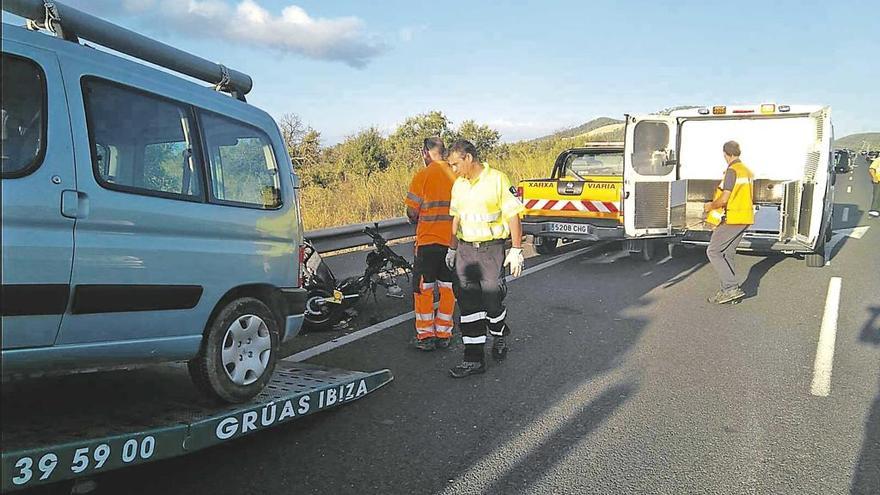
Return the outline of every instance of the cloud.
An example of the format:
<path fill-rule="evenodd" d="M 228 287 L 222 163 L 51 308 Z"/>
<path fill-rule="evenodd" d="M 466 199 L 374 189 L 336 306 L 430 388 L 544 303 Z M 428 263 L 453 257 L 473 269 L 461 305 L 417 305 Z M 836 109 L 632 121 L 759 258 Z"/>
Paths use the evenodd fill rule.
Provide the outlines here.
<path fill-rule="evenodd" d="M 282 9 L 279 15 L 274 14 L 253 0 L 243 0 L 237 3 L 221 0 L 75 0 L 68 2 L 73 6 L 103 16 L 139 17 L 147 25 L 168 29 L 185 37 L 214 38 L 259 48 L 268 48 L 282 53 L 298 55 L 313 59 L 342 62 L 352 67 L 363 68 L 374 58 L 386 51 L 386 44 L 366 32 L 363 21 L 357 17 L 315 18 L 298 5 L 290 5 Z"/>

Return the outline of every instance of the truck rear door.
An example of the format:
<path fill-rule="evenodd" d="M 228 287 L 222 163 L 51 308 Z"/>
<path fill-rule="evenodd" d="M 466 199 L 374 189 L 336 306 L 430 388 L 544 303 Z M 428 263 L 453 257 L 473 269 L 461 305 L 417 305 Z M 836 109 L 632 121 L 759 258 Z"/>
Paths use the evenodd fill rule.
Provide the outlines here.
<path fill-rule="evenodd" d="M 669 198 L 670 184 L 676 178 L 677 160 L 676 152 L 677 136 L 676 118 L 660 115 L 650 115 L 641 117 L 627 116 L 626 121 L 624 160 L 623 211 L 625 230 L 627 237 L 661 236 L 670 234 L 669 207 Z"/>

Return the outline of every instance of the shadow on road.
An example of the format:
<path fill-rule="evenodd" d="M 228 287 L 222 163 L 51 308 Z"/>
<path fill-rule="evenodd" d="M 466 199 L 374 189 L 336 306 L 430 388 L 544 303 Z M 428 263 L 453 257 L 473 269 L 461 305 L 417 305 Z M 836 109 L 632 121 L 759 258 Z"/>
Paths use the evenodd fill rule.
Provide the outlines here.
<path fill-rule="evenodd" d="M 786 256 L 781 254 L 761 255 L 763 259 L 751 267 L 747 276 L 741 287 L 746 295 L 745 299 L 753 298 L 758 296 L 758 291 L 761 281 L 770 270 L 779 263 L 785 260 Z"/>
<path fill-rule="evenodd" d="M 575 448 L 607 419 L 632 395 L 638 390 L 636 381 L 624 381 L 608 388 L 592 401 L 584 405 L 581 411 L 569 419 L 537 447 L 532 449 L 483 492 L 502 494 L 529 491 L 527 487 L 538 481 L 546 474 L 552 471 L 553 467 L 565 460 Z"/>
<path fill-rule="evenodd" d="M 851 490 L 851 495 L 875 495 L 880 492 L 880 387 L 869 414 L 866 420 L 864 438 L 859 458 L 854 472 Z M 860 341 L 873 346 L 880 348 L 880 306 L 874 306 L 869 308 L 870 313 L 868 319 L 862 329 L 860 336 Z M 878 377 L 878 386 L 880 386 L 880 377 Z"/>

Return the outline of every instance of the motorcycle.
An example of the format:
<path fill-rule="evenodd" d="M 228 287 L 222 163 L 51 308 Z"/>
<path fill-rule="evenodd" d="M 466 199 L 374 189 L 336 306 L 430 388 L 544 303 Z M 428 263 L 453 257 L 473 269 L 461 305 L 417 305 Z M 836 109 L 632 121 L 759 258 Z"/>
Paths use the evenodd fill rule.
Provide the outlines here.
<path fill-rule="evenodd" d="M 349 277 L 339 281 L 310 241 L 304 241 L 304 286 L 307 291 L 307 298 L 304 319 L 304 329 L 308 331 L 326 330 L 343 325 L 357 314 L 354 307 L 371 294 L 375 301 L 378 286 L 384 287 L 387 297 L 404 298 L 404 292 L 397 282 L 398 276 L 405 275 L 408 281 L 412 273 L 412 265 L 404 258 L 388 247 L 386 239 L 380 234 L 378 224 L 374 223 L 373 227 L 367 226 L 362 232 L 371 238 L 373 249 L 367 254 L 364 274 Z"/>

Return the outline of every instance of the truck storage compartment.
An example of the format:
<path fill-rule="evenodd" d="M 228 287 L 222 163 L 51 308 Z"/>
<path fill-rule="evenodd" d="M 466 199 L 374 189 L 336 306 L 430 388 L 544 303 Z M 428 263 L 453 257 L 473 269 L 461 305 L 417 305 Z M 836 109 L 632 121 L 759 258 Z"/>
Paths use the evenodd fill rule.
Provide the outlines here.
<path fill-rule="evenodd" d="M 715 180 L 695 179 L 686 179 L 672 182 L 670 186 L 670 222 L 675 231 L 710 231 L 715 227 L 705 221 L 704 204 L 712 200 L 719 182 Z M 748 231 L 755 233 L 779 235 L 783 230 L 783 219 L 787 217 L 785 211 L 792 211 L 784 207 L 787 197 L 791 199 L 792 194 L 799 189 L 799 183 L 795 181 L 757 179 L 754 183 L 755 222 Z M 788 217 L 796 217 L 796 214 Z"/>

